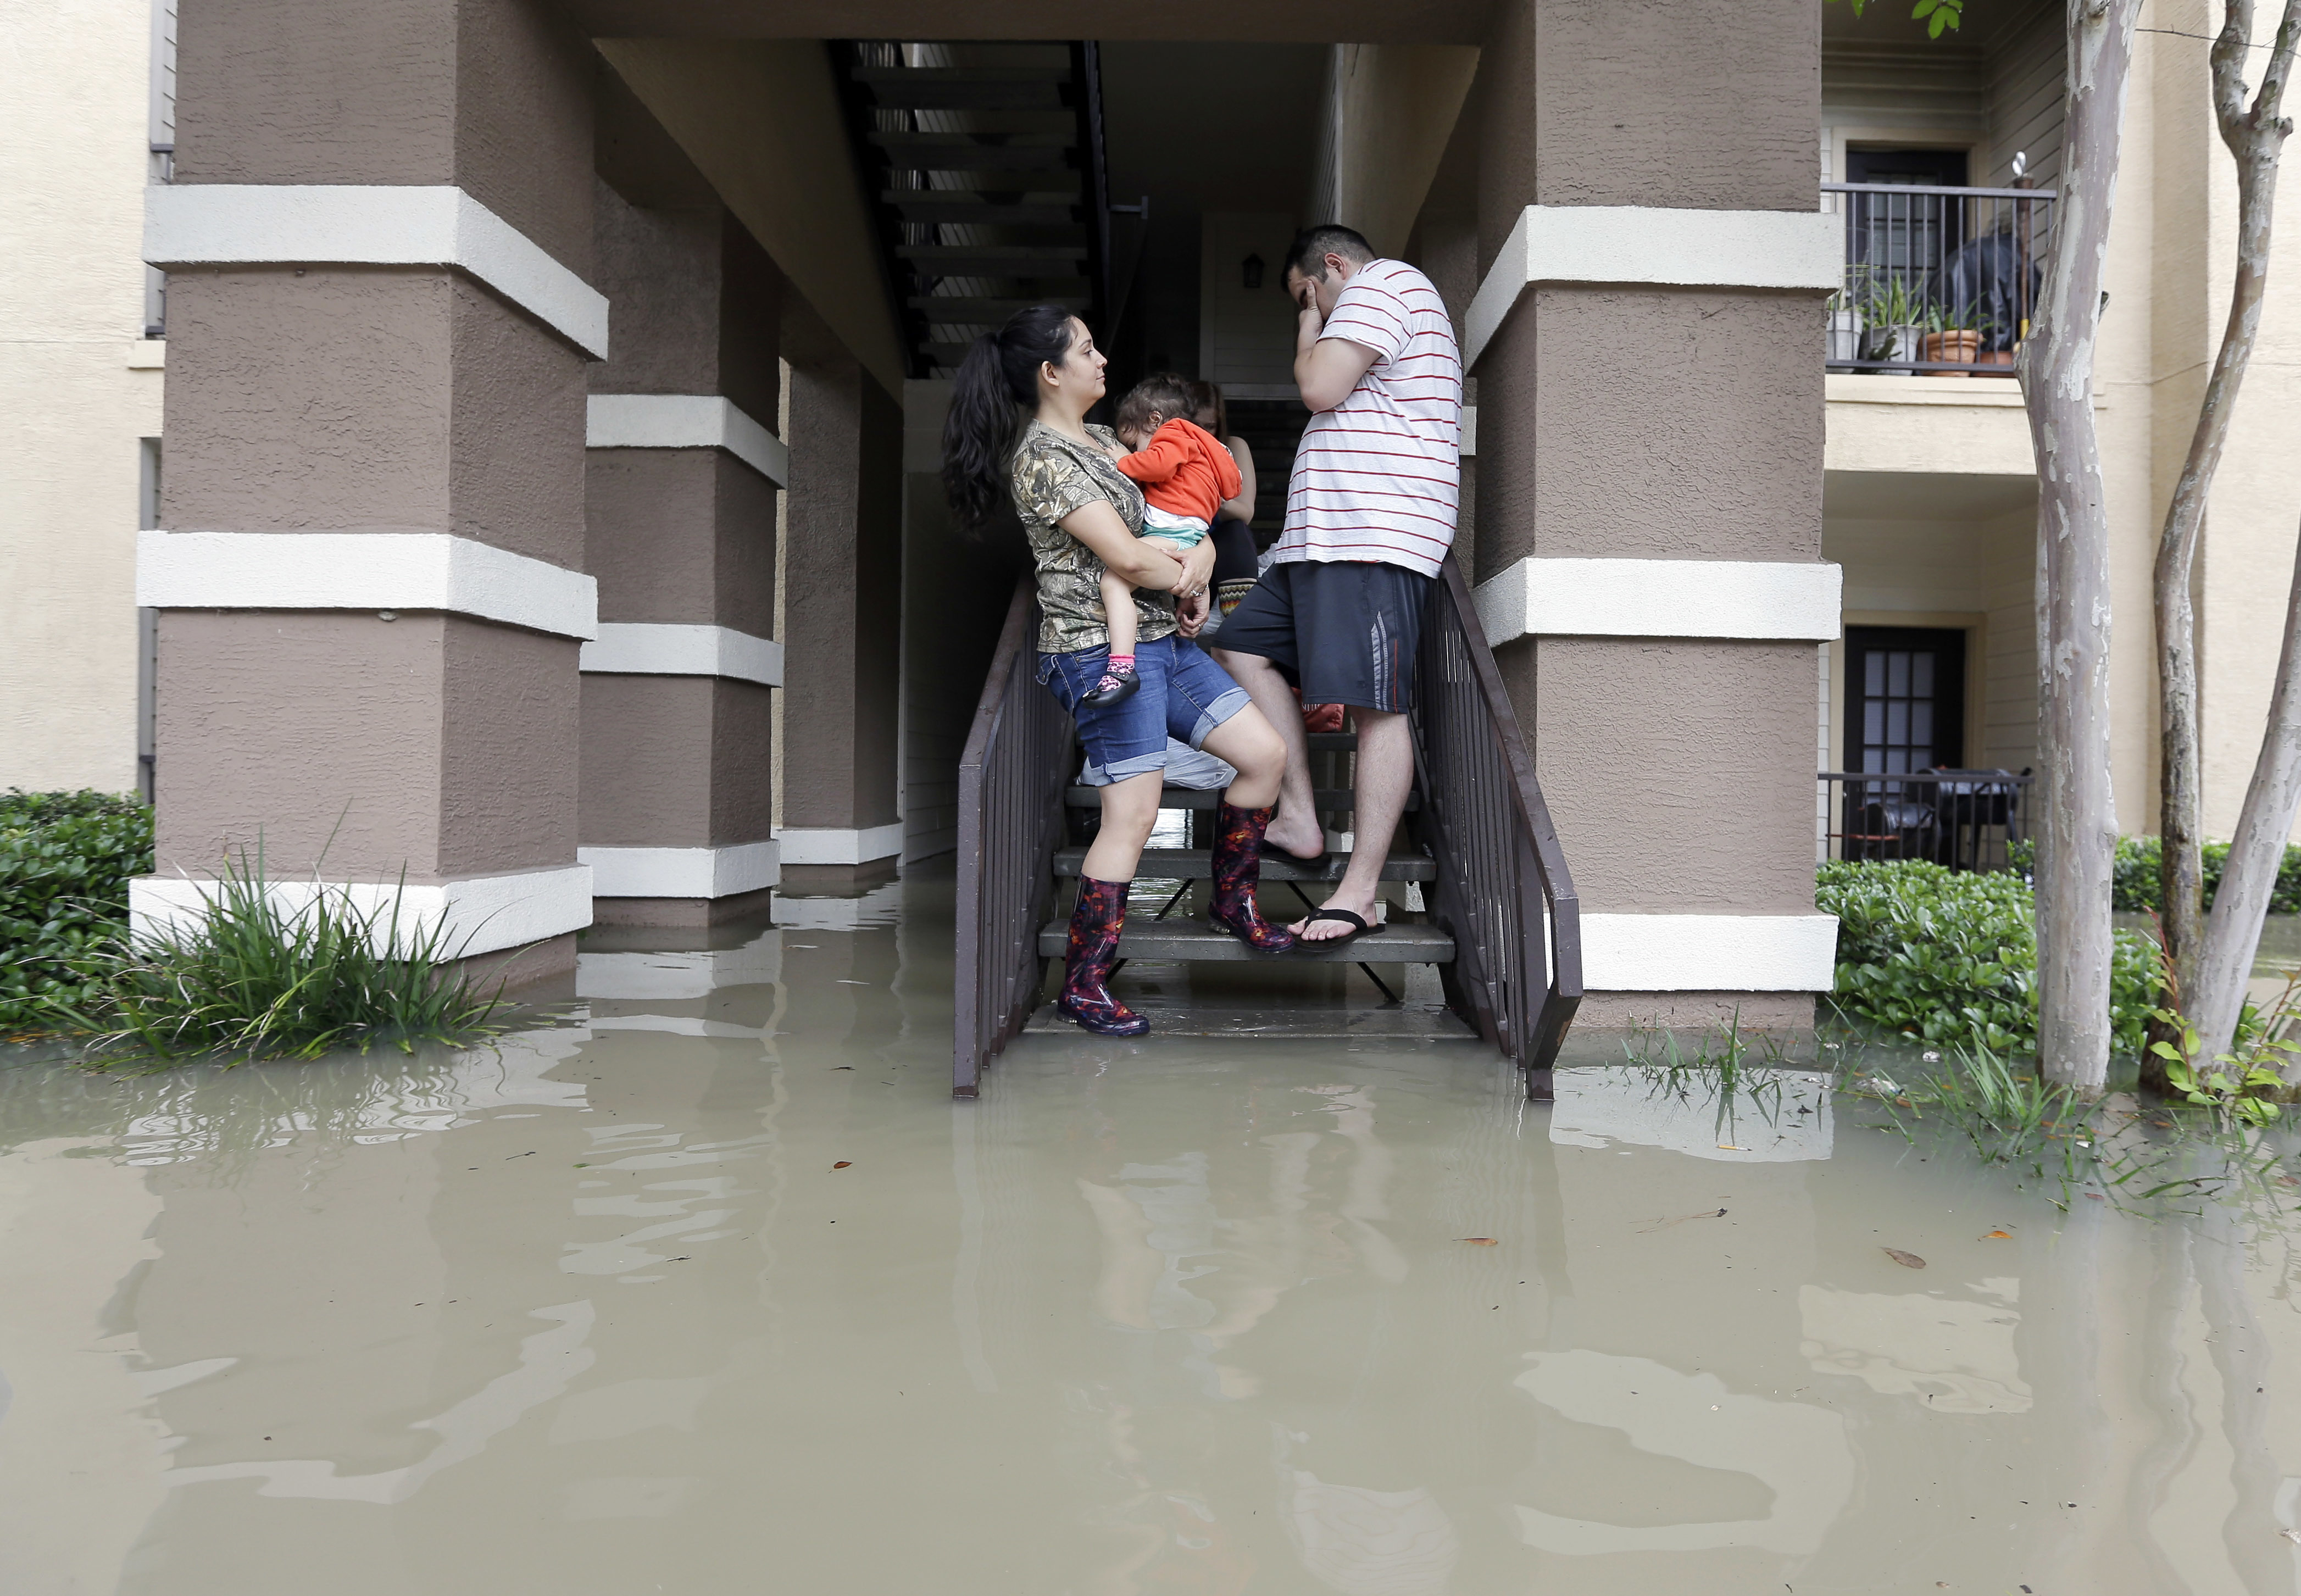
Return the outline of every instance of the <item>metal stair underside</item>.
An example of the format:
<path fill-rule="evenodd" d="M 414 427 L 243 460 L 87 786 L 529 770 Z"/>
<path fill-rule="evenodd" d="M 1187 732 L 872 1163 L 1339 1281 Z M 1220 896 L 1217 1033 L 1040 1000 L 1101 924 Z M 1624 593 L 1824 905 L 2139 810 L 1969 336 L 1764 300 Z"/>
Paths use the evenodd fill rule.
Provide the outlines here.
<path fill-rule="evenodd" d="M 878 228 L 891 294 L 900 320 L 912 376 L 950 376 L 973 339 L 1028 305 L 1059 304 L 1098 325 L 1107 301 L 1108 214 L 1104 185 L 1098 54 L 1092 42 L 1042 44 L 849 41 L 840 46 L 850 133 Z"/>

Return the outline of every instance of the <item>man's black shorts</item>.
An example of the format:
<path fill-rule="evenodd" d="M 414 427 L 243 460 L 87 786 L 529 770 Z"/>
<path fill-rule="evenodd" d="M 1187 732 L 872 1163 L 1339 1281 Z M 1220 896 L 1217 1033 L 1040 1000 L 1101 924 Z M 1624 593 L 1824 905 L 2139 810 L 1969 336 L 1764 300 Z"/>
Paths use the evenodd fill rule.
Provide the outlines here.
<path fill-rule="evenodd" d="M 1329 703 L 1402 713 L 1410 706 L 1423 612 L 1431 578 L 1385 563 L 1299 561 L 1273 565 L 1224 623 L 1213 645 L 1217 649 L 1259 656 L 1272 660 L 1301 690 L 1305 703 Z"/>

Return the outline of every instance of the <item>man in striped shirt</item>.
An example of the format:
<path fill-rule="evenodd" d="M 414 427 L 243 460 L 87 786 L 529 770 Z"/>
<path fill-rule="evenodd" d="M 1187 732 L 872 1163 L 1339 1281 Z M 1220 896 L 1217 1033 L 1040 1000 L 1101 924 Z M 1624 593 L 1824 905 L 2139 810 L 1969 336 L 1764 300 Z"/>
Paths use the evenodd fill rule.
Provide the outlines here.
<path fill-rule="evenodd" d="M 1307 771 L 1307 746 L 1289 683 L 1299 686 L 1304 702 L 1348 704 L 1358 729 L 1353 852 L 1339 886 L 1324 908 L 1293 927 L 1302 941 L 1342 941 L 1377 928 L 1375 891 L 1412 780 L 1412 753 L 1406 718 L 1425 596 L 1453 539 L 1459 483 L 1461 370 L 1459 348 L 1441 297 L 1424 272 L 1402 262 L 1377 258 L 1365 238 L 1348 228 L 1324 225 L 1301 234 L 1289 252 L 1284 285 L 1299 308 L 1295 377 L 1310 416 L 1294 461 L 1284 530 L 1261 581 L 1223 623 L 1217 656 L 1290 744 L 1286 778 L 1265 851 L 1305 861 L 1324 856 L 1324 837 Z"/>

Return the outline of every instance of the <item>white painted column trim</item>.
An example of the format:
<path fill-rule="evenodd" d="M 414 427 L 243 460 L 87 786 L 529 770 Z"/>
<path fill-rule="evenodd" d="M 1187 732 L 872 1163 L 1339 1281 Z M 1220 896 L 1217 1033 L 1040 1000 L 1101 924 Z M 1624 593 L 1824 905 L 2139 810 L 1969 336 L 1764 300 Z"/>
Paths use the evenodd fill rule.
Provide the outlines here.
<path fill-rule="evenodd" d="M 1634 206 L 1528 206 L 1525 208 L 1474 297 L 1464 318 L 1464 366 L 1472 367 L 1528 287 L 1547 283 L 1831 290 L 1842 286 L 1842 217 L 1817 211 L 1700 210 Z"/>
<path fill-rule="evenodd" d="M 785 865 L 855 865 L 899 855 L 904 842 L 904 823 L 899 821 L 869 828 L 784 827 L 774 833 L 782 847 L 782 860 Z"/>
<path fill-rule="evenodd" d="M 322 893 L 345 898 L 363 915 L 379 915 L 386 931 L 396 898 L 403 940 L 445 925 L 445 950 L 454 956 L 477 955 L 529 944 L 582 929 L 592 923 L 593 871 L 582 864 L 429 883 L 284 881 L 267 883 L 268 898 L 289 914 L 302 913 Z M 218 885 L 214 880 L 155 875 L 130 882 L 130 925 L 133 935 L 146 936 L 170 927 L 187 932 L 205 917 Z"/>
<path fill-rule="evenodd" d="M 138 533 L 136 604 L 155 608 L 339 609 L 384 612 L 446 611 L 566 637 L 590 639 L 597 634 L 597 582 L 593 577 L 477 541 L 439 533 L 237 533 L 145 531 Z"/>
<path fill-rule="evenodd" d="M 147 263 L 172 270 L 198 265 L 291 263 L 436 265 L 462 271 L 530 313 L 594 358 L 606 359 L 608 349 L 608 301 L 539 245 L 459 188 L 443 185 L 258 185 L 177 183 L 147 186 L 143 255 Z"/>
<path fill-rule="evenodd" d="M 1835 640 L 1841 627 L 1842 568 L 1832 563 L 1527 557 L 1478 585 L 1473 598 L 1491 647 L 1527 636 L 1605 636 L 1805 641 Z"/>
<path fill-rule="evenodd" d="M 592 394 L 587 401 L 587 447 L 665 448 L 722 447 L 780 487 L 789 484 L 789 446 L 724 396 L 691 395 Z"/>
<path fill-rule="evenodd" d="M 1477 406 L 1467 405 L 1460 409 L 1460 439 L 1459 453 L 1462 457 L 1475 457 L 1477 452 Z"/>
<path fill-rule="evenodd" d="M 1834 988 L 1837 919 L 1828 915 L 1754 915 L 1584 914 L 1580 920 L 1586 990 L 1595 991 L 1828 991 Z"/>
<path fill-rule="evenodd" d="M 659 674 L 721 677 L 774 687 L 782 685 L 783 651 L 781 643 L 714 624 L 599 623 L 596 639 L 582 646 L 579 668 L 587 674 Z"/>
<path fill-rule="evenodd" d="M 774 840 L 713 848 L 580 847 L 578 858 L 594 873 L 593 894 L 601 898 L 721 898 L 774 886 L 780 880 L 780 849 Z"/>

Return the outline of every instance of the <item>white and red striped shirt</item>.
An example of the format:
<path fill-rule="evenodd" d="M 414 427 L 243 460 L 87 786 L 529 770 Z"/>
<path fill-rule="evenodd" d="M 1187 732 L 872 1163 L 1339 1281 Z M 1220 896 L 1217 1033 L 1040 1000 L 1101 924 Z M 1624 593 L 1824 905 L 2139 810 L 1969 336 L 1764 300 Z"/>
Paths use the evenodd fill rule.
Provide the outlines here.
<path fill-rule="evenodd" d="M 1373 260 L 1351 276 L 1319 336 L 1346 339 L 1375 351 L 1376 357 L 1350 395 L 1335 409 L 1312 414 L 1294 458 L 1284 530 L 1274 551 L 1274 563 L 1378 561 L 1436 576 L 1454 536 L 1458 505 L 1462 379 L 1458 343 L 1439 293 L 1422 272 L 1400 261 Z"/>

